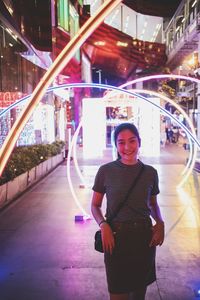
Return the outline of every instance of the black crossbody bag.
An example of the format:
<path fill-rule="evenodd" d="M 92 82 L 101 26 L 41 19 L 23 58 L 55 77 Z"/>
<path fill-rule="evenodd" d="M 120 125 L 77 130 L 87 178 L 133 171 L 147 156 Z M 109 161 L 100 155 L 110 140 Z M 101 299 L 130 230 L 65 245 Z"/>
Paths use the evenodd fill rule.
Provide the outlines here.
<path fill-rule="evenodd" d="M 106 221 L 109 225 L 111 222 L 116 216 L 127 201 L 130 195 L 136 184 L 141 176 L 145 166 L 142 162 L 142 164 L 141 168 L 138 174 L 134 180 L 123 202 L 120 203 L 115 212 L 111 217 L 106 220 Z M 104 253 L 102 241 L 101 230 L 98 230 L 95 234 L 95 241 L 94 246 L 96 251 L 103 253 Z"/>

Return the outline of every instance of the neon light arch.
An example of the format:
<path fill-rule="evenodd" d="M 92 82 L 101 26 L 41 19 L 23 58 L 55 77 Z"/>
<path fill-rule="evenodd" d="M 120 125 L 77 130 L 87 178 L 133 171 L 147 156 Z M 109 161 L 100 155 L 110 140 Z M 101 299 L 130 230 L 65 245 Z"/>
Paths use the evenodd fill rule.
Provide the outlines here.
<path fill-rule="evenodd" d="M 185 126 L 170 113 L 166 110 L 158 105 L 152 102 L 151 100 L 144 97 L 133 92 L 132 92 L 111 86 L 107 85 L 91 84 L 86 84 L 80 83 L 78 84 L 70 84 L 57 87 L 52 87 L 51 90 L 55 88 L 77 87 L 89 86 L 102 87 L 100 88 L 111 89 L 120 92 L 126 93 L 132 96 L 136 96 L 148 102 L 164 112 L 167 115 L 176 121 L 179 125 L 181 127 L 188 133 L 191 139 L 198 144 L 199 148 L 200 146 L 200 145 L 196 139 Z M 69 185 L 70 185 L 70 189 L 72 193 L 74 199 L 77 205 L 81 210 L 84 214 L 87 219 L 89 216 L 86 212 L 82 207 L 77 198 L 72 185 L 70 176 L 69 161 L 68 162 L 67 169 Z M 78 136 L 78 132 L 77 130 L 73 138 L 73 141 L 69 150 L 68 160 L 69 160 L 71 155 L 70 155 L 75 142 Z M 80 126 L 76 129 L 79 130 L 81 126 L 81 124 L 78 125 Z M 76 170 L 78 165 L 76 163 Z M 79 177 L 81 173 L 79 171 Z M 155 94 L 157 93 L 153 92 L 151 92 Z M 184 182 L 187 180 L 185 178 Z M 144 90 L 141 91 L 144 93 Z M 168 98 L 166 98 L 167 100 L 168 102 Z M 162 95 L 157 94 L 160 96 Z M 24 99 L 27 100 L 27 99 L 28 98 Z M 188 178 L 189 174 L 187 177 Z M 83 181 L 83 176 L 82 179 Z"/>
<path fill-rule="evenodd" d="M 147 76 L 139 78 L 132 80 L 131 81 L 120 86 L 120 88 L 123 88 L 131 84 L 133 84 L 137 83 L 154 79 L 161 79 L 170 78 L 183 79 L 194 82 L 199 84 L 200 82 L 200 80 L 196 78 L 191 77 L 182 75 L 170 74 L 158 74 L 160 75 L 155 75 Z"/>
<path fill-rule="evenodd" d="M 74 147 L 76 144 L 79 131 L 81 127 L 81 123 L 80 121 L 79 126 L 76 131 L 69 150 L 69 157 L 71 156 L 72 150 L 76 149 Z M 75 201 L 76 203 L 78 202 L 80 208 L 80 204 L 77 198 L 71 182 L 70 170 L 69 166 L 67 170 L 68 171 L 67 178 L 68 176 L 68 180 L 70 180 L 70 187 L 72 190 L 72 194 L 76 197 Z M 77 161 L 75 164 L 75 166 L 77 170 L 81 180 L 86 187 L 87 185 L 83 177 L 79 169 L 78 170 L 78 166 Z M 181 183 L 180 183 L 178 187 L 181 187 L 183 184 L 187 179 L 190 174 L 189 172 L 188 175 L 184 177 L 184 181 L 183 179 Z M 172 116 L 173 119 L 175 119 L 171 113 L 167 114 Z M 89 217 L 87 216 L 89 215 L 85 215 L 85 218 Z M 167 96 L 166 99 L 168 100 Z M 143 92 L 144 94 L 144 89 Z M 191 126 L 193 127 L 192 124 Z M 134 93 L 133 95 L 135 95 Z M 76 157 L 75 160 L 76 161 Z M 84 211 L 83 209 L 82 211 Z"/>
<path fill-rule="evenodd" d="M 104 3 L 93 17 L 89 18 L 87 22 L 82 26 L 80 30 L 77 34 L 68 44 L 63 50 L 54 62 L 50 69 L 46 73 L 34 91 L 33 96 L 31 101 L 24 110 L 18 119 L 15 123 L 10 132 L 0 151 L 0 175 L 1 175 L 5 165 L 23 128 L 27 122 L 32 113 L 44 94 L 44 92 L 59 72 L 63 69 L 63 65 L 67 64 L 77 50 L 87 38 L 97 27 L 109 13 L 111 11 L 119 4 L 120 4 L 122 0 L 109 0 Z M 199 144 L 195 137 L 185 128 L 186 132 L 190 135 L 192 140 L 199 146 Z M 146 81 L 155 77 L 154 76 L 150 76 L 146 77 Z M 134 82 L 144 81 L 141 77 L 140 79 Z M 162 75 L 161 78 L 167 78 L 166 75 Z M 170 77 L 176 78 L 176 76 L 172 76 L 168 75 L 168 79 Z M 178 77 L 184 79 L 188 77 L 183 76 Z M 174 120 L 178 123 L 176 119 L 171 116 Z M 148 99 L 143 98 L 144 101 Z"/>
<path fill-rule="evenodd" d="M 192 132 L 196 139 L 196 135 L 195 130 L 192 123 L 190 119 L 181 107 L 172 100 L 169 98 L 161 94 L 157 93 L 153 91 L 145 90 L 141 90 L 136 89 L 132 90 L 135 92 L 144 93 L 155 95 L 169 102 L 177 108 L 183 115 L 186 119 L 191 128 Z M 51 87 L 47 89 L 47 92 L 49 92 L 56 89 L 61 89 L 75 87 L 81 87 L 90 86 L 88 87 L 94 86 L 99 87 L 99 84 L 78 83 L 73 83 L 75 84 L 66 84 L 58 86 Z M 24 101 L 28 100 L 31 96 L 32 95 L 30 95 L 21 99 L 2 112 L 0 113 L 0 117 L 1 116 L 11 109 Z M 194 164 L 195 156 L 194 154 L 193 157 L 193 162 L 191 165 L 191 159 L 192 153 L 190 150 L 190 156 L 187 164 L 185 170 L 182 172 L 185 173 L 185 171 L 190 164 L 190 169 L 192 170 Z M 111 86 L 105 85 L 101 85 L 101 87 L 106 88 L 112 89 L 113 90 L 117 90 L 118 93 L 121 89 Z M 108 96 L 112 94 L 115 92 L 111 92 L 104 97 L 105 98 L 110 97 Z M 120 91 L 124 93 L 127 93 L 125 89 Z M 197 147 L 194 151 L 196 155 Z M 173 116 L 172 118 L 177 121 Z M 140 95 L 137 95 L 140 99 Z M 133 94 L 134 96 L 137 94 Z M 148 101 L 146 98 L 144 99 Z M 153 104 L 153 102 L 150 103 Z"/>
<path fill-rule="evenodd" d="M 68 180 L 70 183 L 70 188 L 75 201 L 78 205 L 79 208 L 82 207 L 77 197 L 76 198 L 76 194 L 74 190 L 73 185 L 71 181 L 70 168 L 70 159 L 72 151 L 74 150 L 77 142 L 77 139 L 79 131 L 82 125 L 82 122 L 80 122 L 78 127 L 76 131 L 72 140 L 70 148 L 68 154 L 68 161 L 67 166 L 68 164 L 67 171 L 67 176 Z M 76 161 L 75 165 L 76 169 L 78 172 L 78 174 L 81 174 L 80 178 L 83 184 L 87 187 L 87 185 L 84 178 L 81 173 L 80 170 L 77 170 L 78 166 L 76 159 L 76 157 L 74 157 L 75 161 Z M 84 219 L 90 218 L 90 217 L 85 211 L 83 208 L 81 208 L 81 212 L 82 211 L 84 215 Z M 186 180 L 182 181 L 181 185 L 180 183 L 179 186 L 180 188 Z M 173 116 L 171 113 L 169 114 L 172 116 Z M 188 176 L 184 176 L 187 177 L 188 178 L 189 174 Z"/>
<path fill-rule="evenodd" d="M 146 90 L 142 89 L 143 90 L 137 89 L 133 89 L 133 93 L 129 92 L 129 90 L 122 90 L 119 86 L 119 88 L 109 85 L 104 84 L 88 83 L 73 83 L 69 84 L 65 84 L 48 88 L 47 93 L 57 89 L 63 89 L 77 87 L 95 87 L 99 88 L 100 87 L 106 89 L 111 89 L 115 91 L 130 94 L 131 96 L 135 96 L 149 102 L 149 99 L 146 98 L 136 93 L 146 93 L 158 96 L 158 97 L 163 99 L 168 102 L 169 102 L 179 110 L 185 117 L 193 132 L 195 133 L 195 130 L 191 121 L 188 116 L 182 108 L 175 102 L 169 98 L 163 95 L 156 92 L 150 90 Z M 31 98 L 31 94 L 30 94 L 16 102 L 11 105 L 0 113 L 0 117 L 1 117 L 7 112 L 16 106 L 20 104 L 25 101 L 29 100 Z M 169 112 L 161 107 L 159 108 L 165 112 Z M 176 122 L 180 122 L 173 116 L 172 117 Z M 105 98 L 109 97 L 108 93 L 107 95 L 103 97 Z M 153 103 L 152 104 L 156 106 L 158 106 Z M 126 84 L 129 85 L 129 82 Z M 196 139 L 197 143 L 199 142 Z M 132 82 L 131 80 L 130 83 Z"/>

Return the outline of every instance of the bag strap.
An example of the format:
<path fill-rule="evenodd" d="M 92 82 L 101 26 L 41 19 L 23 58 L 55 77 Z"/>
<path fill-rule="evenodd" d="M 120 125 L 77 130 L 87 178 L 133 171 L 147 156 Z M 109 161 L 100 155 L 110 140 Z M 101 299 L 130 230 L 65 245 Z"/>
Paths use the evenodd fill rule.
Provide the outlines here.
<path fill-rule="evenodd" d="M 130 188 L 127 193 L 125 198 L 123 202 L 121 202 L 114 213 L 111 217 L 107 219 L 107 222 L 110 223 L 112 219 L 114 219 L 124 205 L 127 201 L 131 193 L 135 186 L 142 174 L 145 167 L 145 166 L 141 161 L 141 168 L 138 174 L 134 180 Z"/>

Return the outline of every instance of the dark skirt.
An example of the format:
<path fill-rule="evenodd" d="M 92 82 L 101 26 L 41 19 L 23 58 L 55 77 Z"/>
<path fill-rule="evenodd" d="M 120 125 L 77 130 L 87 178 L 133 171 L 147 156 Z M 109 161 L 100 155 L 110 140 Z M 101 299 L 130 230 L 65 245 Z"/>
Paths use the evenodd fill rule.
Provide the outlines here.
<path fill-rule="evenodd" d="M 147 288 L 145 287 L 156 280 L 155 257 L 156 247 L 148 247 L 152 236 L 152 226 L 151 219 L 141 219 L 133 222 L 121 223 L 113 223 L 112 227 L 115 234 L 115 247 L 112 255 L 105 253 L 104 256 L 108 287 L 109 292 L 114 294 L 129 293 L 137 290 Z"/>

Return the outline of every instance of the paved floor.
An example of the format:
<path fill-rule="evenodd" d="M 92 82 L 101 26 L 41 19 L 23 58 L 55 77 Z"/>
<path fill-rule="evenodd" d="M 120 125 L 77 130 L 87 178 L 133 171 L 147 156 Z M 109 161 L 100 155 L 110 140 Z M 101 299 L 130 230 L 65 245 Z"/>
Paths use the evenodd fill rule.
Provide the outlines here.
<path fill-rule="evenodd" d="M 83 222 L 74 222 L 75 216 L 80 214 L 80 208 L 75 204 L 70 191 L 66 173 L 66 163 L 64 163 L 55 170 L 0 214 L 0 300 L 108 300 L 108 295 L 104 270 L 103 255 L 94 251 L 93 246 L 93 237 L 97 227 L 93 219 Z M 162 152 L 160 160 L 148 159 L 149 163 L 153 163 L 159 172 L 161 193 L 159 197 L 159 201 L 166 226 L 166 238 L 163 246 L 157 248 L 157 281 L 148 287 L 146 300 L 185 300 L 198 299 L 195 295 L 195 290 L 200 287 L 200 174 L 194 173 L 182 189 L 177 191 L 176 186 L 182 177 L 181 173 L 184 169 L 186 158 L 188 154 L 182 147 L 168 145 Z M 89 213 L 92 182 L 100 161 L 86 161 L 80 160 L 80 172 L 88 183 L 88 188 L 81 188 L 81 182 L 72 160 L 70 170 L 74 190 L 84 209 Z"/>

